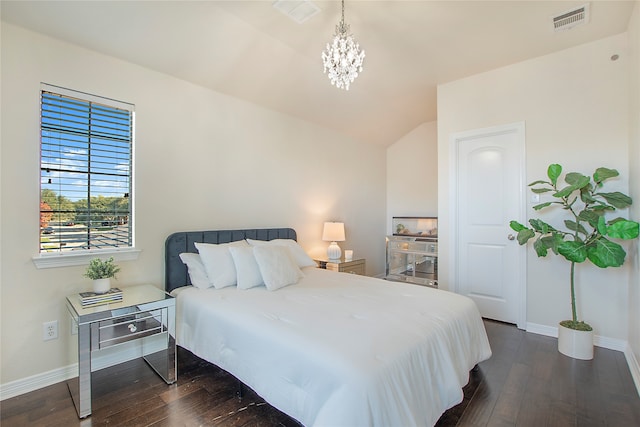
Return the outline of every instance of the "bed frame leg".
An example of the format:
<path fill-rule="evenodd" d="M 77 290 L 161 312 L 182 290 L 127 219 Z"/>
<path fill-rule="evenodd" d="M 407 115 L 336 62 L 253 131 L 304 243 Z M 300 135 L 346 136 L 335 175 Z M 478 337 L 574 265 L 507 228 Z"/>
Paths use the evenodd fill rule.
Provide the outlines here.
<path fill-rule="evenodd" d="M 245 385 L 239 380 L 237 380 L 238 384 L 238 388 L 236 392 L 236 394 L 239 400 L 241 400 L 244 396 L 245 392 L 244 387 L 245 389 Z"/>

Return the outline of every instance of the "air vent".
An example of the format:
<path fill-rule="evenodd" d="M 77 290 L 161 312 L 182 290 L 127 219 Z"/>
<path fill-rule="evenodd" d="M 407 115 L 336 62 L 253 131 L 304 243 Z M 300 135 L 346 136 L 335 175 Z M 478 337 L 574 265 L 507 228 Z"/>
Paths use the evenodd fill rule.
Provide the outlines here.
<path fill-rule="evenodd" d="M 311 1 L 309 0 L 278 0 L 273 3 L 273 7 L 281 12 L 299 24 L 303 23 L 315 15 L 320 12 L 320 8 Z"/>
<path fill-rule="evenodd" d="M 565 12 L 559 15 L 553 17 L 553 23 L 554 31 L 558 31 L 567 30 L 579 25 L 583 24 L 588 22 L 589 18 L 589 3 Z"/>

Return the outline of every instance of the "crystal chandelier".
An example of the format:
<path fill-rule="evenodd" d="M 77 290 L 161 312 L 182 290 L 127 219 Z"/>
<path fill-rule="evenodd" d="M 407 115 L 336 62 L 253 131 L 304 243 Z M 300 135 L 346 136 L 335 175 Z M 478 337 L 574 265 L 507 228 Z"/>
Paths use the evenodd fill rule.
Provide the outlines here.
<path fill-rule="evenodd" d="M 349 32 L 350 28 L 344 21 L 344 0 L 342 0 L 342 19 L 336 26 L 335 35 L 331 44 L 327 43 L 326 50 L 322 52 L 322 56 L 324 67 L 324 72 L 328 74 L 331 84 L 339 88 L 349 90 L 349 86 L 363 69 L 362 65 L 365 54 L 364 50 L 360 50 L 360 46 Z"/>

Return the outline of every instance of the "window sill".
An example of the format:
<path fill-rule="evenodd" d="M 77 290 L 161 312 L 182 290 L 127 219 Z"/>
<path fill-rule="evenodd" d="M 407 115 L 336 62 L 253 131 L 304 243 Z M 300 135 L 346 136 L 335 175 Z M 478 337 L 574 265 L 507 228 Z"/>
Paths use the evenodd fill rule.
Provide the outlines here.
<path fill-rule="evenodd" d="M 32 260 L 38 269 L 87 265 L 91 259 L 98 258 L 104 258 L 113 257 L 115 261 L 129 261 L 137 259 L 141 250 L 133 248 L 124 248 L 122 249 L 94 250 L 92 251 L 80 251 L 72 253 L 47 253 L 34 256 Z"/>

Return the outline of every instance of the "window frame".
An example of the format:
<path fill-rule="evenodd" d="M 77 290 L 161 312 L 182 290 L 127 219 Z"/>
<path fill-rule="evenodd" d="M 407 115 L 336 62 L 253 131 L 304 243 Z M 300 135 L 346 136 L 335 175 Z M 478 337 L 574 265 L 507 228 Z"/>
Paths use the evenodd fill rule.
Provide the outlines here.
<path fill-rule="evenodd" d="M 38 254 L 31 258 L 38 269 L 45 268 L 85 265 L 92 259 L 97 257 L 102 258 L 113 256 L 116 261 L 136 260 L 140 252 L 135 246 L 135 191 L 133 191 L 135 184 L 134 180 L 135 156 L 135 104 L 128 103 L 83 92 L 44 83 L 41 83 L 38 93 L 39 132 L 40 139 L 38 172 L 39 176 L 38 214 L 40 218 L 40 203 L 42 199 L 42 183 L 41 179 L 42 165 L 42 112 L 41 114 L 43 92 L 49 92 L 66 97 L 73 98 L 88 102 L 129 111 L 131 115 L 131 136 L 129 181 L 131 190 L 129 196 L 130 246 L 104 248 L 82 249 L 68 251 L 42 252 L 41 247 L 42 233 L 38 226 Z"/>

